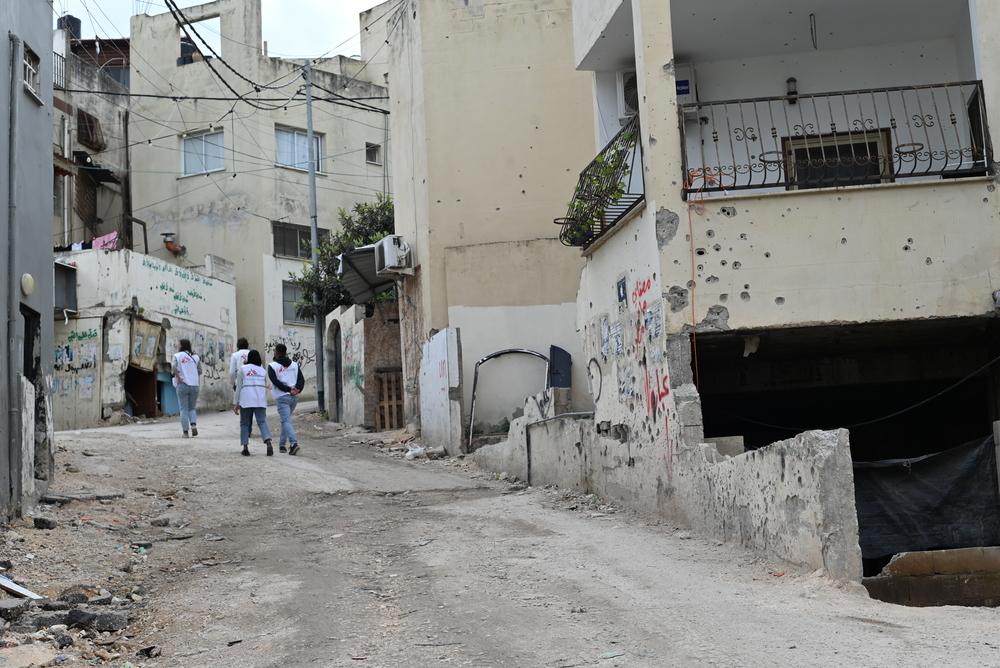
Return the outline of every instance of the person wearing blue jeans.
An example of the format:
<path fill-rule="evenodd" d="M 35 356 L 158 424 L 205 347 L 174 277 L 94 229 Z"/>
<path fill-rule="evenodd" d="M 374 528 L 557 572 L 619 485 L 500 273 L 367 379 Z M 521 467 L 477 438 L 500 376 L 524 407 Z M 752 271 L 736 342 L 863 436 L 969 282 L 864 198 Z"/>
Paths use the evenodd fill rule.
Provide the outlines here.
<path fill-rule="evenodd" d="M 180 408 L 180 415 L 183 437 L 188 439 L 189 435 L 198 436 L 196 405 L 199 392 L 200 374 L 200 360 L 198 356 L 192 353 L 190 339 L 180 339 L 177 344 L 178 351 L 174 354 L 172 362 L 173 380 L 177 395 Z"/>
<path fill-rule="evenodd" d="M 300 449 L 292 422 L 292 415 L 297 403 L 297 398 L 304 386 L 304 378 L 298 364 L 287 356 L 287 347 L 280 343 L 275 346 L 274 359 L 268 366 L 268 375 L 281 423 L 281 431 L 279 439 L 279 451 L 286 453 L 286 442 L 289 447 L 287 451 L 290 455 L 297 455 Z"/>
<path fill-rule="evenodd" d="M 262 365 L 262 358 L 257 350 L 249 350 L 246 363 L 242 367 L 237 375 L 236 404 L 233 411 L 240 415 L 240 434 L 243 456 L 250 456 L 248 445 L 252 420 L 256 419 L 261 435 L 266 445 L 266 456 L 273 456 L 272 438 L 266 419 L 267 396 L 266 398 L 267 374 Z"/>

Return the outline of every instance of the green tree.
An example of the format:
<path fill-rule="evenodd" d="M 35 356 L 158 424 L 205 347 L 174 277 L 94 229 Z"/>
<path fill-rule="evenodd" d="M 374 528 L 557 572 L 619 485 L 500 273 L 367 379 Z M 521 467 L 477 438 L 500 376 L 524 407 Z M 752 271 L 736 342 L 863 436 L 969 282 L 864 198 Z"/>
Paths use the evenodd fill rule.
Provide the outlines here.
<path fill-rule="evenodd" d="M 305 266 L 301 274 L 290 273 L 290 280 L 301 290 L 301 296 L 296 305 L 298 317 L 309 318 L 323 317 L 338 306 L 353 304 L 349 294 L 342 284 L 337 274 L 339 265 L 338 256 L 357 247 L 373 243 L 394 232 L 394 207 L 391 197 L 379 194 L 374 202 L 363 202 L 355 204 L 351 211 L 341 208 L 338 213 L 341 229 L 321 240 L 318 249 L 318 270 L 310 264 Z"/>

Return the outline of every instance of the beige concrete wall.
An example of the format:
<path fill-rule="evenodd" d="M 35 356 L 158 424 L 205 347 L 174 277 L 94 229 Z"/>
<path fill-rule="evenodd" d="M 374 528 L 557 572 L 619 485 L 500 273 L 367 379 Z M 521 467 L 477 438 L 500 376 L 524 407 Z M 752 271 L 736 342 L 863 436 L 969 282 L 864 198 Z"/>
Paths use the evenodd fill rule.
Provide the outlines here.
<path fill-rule="evenodd" d="M 272 220 L 309 226 L 306 170 L 275 166 L 275 125 L 305 129 L 305 110 L 301 98 L 270 112 L 231 102 L 133 98 L 129 138 L 138 142 L 132 153 L 134 214 L 149 222 L 150 252 L 184 267 L 198 263 L 203 254 L 212 253 L 232 260 L 236 269 L 238 333 L 263 346 L 288 330 L 281 319 L 280 282 L 284 268 L 260 259 L 273 254 Z M 365 142 L 381 144 L 385 142 L 385 120 L 382 114 L 316 102 L 314 116 L 316 132 L 323 135 L 325 159 L 317 183 L 319 227 L 331 230 L 338 228 L 337 210 L 373 198 L 386 187 L 384 168 L 365 163 Z M 141 57 L 132 58 L 132 93 L 232 96 L 203 62 L 177 66 L 180 32 L 169 13 L 132 18 L 132 47 Z M 289 98 L 302 83 L 297 62 L 260 55 L 260 0 L 224 0 L 184 10 L 191 19 L 218 13 L 222 35 L 222 55 L 233 67 L 255 81 L 284 86 L 278 90 L 262 90 L 259 96 Z M 182 134 L 212 128 L 224 130 L 225 170 L 205 175 L 181 176 Z M 377 97 L 386 95 L 385 88 L 322 71 L 322 62 L 316 71 L 316 83 L 349 97 Z M 160 233 L 173 232 L 187 249 L 187 257 L 174 258 L 161 246 Z M 248 92 L 251 86 L 215 62 L 216 70 L 240 93 Z M 286 345 L 315 347 L 303 328 L 295 327 Z"/>
<path fill-rule="evenodd" d="M 844 321 L 852 322 L 979 315 L 994 311 L 992 292 L 997 289 L 998 256 L 995 223 L 998 201 L 994 186 L 987 180 L 956 180 L 922 184 L 811 191 L 714 201 L 692 210 L 693 236 L 689 243 L 680 235 L 663 250 L 664 287 L 679 294 L 691 278 L 692 248 L 695 254 L 695 311 L 692 318 L 689 295 L 674 300 L 668 329 L 677 331 L 686 324 L 702 321 L 710 308 L 726 309 L 730 328 L 753 328 Z M 728 218 L 722 207 L 733 207 L 735 214 Z"/>
<path fill-rule="evenodd" d="M 527 307 L 573 303 L 582 262 L 575 251 L 559 248 L 566 255 L 542 254 L 525 242 L 539 242 L 538 248 L 555 249 L 558 230 L 551 220 L 563 214 L 580 169 L 594 157 L 594 114 L 590 91 L 590 74 L 573 72 L 571 0 L 485 2 L 473 0 L 463 5 L 434 1 L 412 2 L 392 30 L 389 67 L 392 96 L 392 136 L 402 138 L 391 145 L 397 210 L 396 229 L 411 245 L 420 278 L 404 280 L 402 310 L 403 349 L 420 349 L 429 332 L 453 325 L 451 316 L 459 307 Z M 515 347 L 529 341 L 547 340 L 547 319 L 525 323 L 527 329 L 495 341 L 501 347 Z M 405 359 L 404 370 L 409 396 L 415 391 L 416 359 Z M 530 285 L 522 276 L 528 261 L 540 263 L 533 276 L 545 275 Z M 462 247 L 475 247 L 476 262 L 458 261 Z M 408 416 L 413 418 L 416 402 L 408 399 Z M 417 332 L 408 325 L 421 320 Z"/>

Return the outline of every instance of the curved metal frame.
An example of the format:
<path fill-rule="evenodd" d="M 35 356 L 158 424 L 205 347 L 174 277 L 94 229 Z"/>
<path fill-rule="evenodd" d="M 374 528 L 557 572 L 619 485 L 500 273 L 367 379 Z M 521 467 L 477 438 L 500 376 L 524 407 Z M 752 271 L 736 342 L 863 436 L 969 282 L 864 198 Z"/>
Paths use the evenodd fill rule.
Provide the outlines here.
<path fill-rule="evenodd" d="M 470 411 L 468 445 L 471 448 L 473 440 L 476 399 L 479 371 L 480 366 L 486 362 L 499 357 L 510 354 L 523 354 L 539 358 L 545 361 L 545 389 L 549 389 L 549 368 L 550 362 L 549 358 L 541 353 L 528 349 L 513 348 L 497 351 L 485 356 L 475 363 Z"/>

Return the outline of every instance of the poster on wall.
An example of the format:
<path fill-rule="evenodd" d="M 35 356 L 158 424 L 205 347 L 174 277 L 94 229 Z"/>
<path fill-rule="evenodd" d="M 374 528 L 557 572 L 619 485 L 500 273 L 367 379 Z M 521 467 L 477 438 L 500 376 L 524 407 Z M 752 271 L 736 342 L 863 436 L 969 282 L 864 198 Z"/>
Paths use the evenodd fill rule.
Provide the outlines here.
<path fill-rule="evenodd" d="M 153 371 L 157 360 L 157 350 L 162 328 L 160 324 L 138 319 L 133 320 L 130 365 L 146 371 Z"/>

